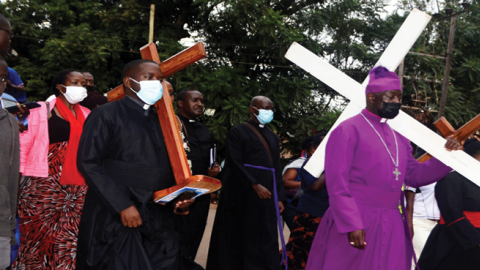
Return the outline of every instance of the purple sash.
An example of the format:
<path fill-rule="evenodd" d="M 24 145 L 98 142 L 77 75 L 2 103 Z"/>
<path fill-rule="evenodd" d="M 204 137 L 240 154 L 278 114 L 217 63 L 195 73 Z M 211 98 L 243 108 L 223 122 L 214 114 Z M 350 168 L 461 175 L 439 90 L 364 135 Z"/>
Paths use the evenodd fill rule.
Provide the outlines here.
<path fill-rule="evenodd" d="M 271 171 L 273 175 L 273 186 L 274 200 L 276 208 L 276 214 L 278 227 L 282 246 L 282 260 L 280 264 L 281 266 L 284 261 L 285 263 L 285 269 L 287 269 L 288 265 L 288 259 L 286 251 L 285 239 L 284 238 L 282 224 L 280 216 L 278 201 L 278 197 L 276 185 L 275 169 L 261 166 L 257 166 L 248 164 L 244 164 L 244 166 L 258 169 L 267 170 Z"/>

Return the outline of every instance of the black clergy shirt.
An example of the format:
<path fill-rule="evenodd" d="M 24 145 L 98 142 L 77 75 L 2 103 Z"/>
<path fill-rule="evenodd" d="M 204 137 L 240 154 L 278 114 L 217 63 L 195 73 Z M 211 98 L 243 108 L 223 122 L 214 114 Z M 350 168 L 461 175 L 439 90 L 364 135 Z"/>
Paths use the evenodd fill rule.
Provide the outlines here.
<path fill-rule="evenodd" d="M 86 197 L 79 229 L 77 257 L 77 270 L 106 269 L 124 270 L 137 269 L 148 270 L 167 269 L 171 270 L 186 269 L 179 267 L 179 241 L 175 226 L 173 210 L 169 207 L 153 203 L 153 192 L 171 187 L 176 184 L 173 174 L 159 120 L 155 109 L 127 96 L 123 99 L 105 104 L 94 110 L 86 120 L 78 148 L 77 165 L 89 186 Z M 136 207 L 142 219 L 142 225 L 136 228 L 129 228 L 123 225 L 119 213 L 132 205 Z"/>
<path fill-rule="evenodd" d="M 186 151 L 187 157 L 192 163 L 192 175 L 207 175 L 210 164 L 210 150 L 213 146 L 214 142 L 212 134 L 206 126 L 195 120 L 191 120 L 185 117 L 178 113 L 178 116 L 182 123 L 182 130 L 184 134 L 187 139 L 189 145 L 190 151 Z"/>

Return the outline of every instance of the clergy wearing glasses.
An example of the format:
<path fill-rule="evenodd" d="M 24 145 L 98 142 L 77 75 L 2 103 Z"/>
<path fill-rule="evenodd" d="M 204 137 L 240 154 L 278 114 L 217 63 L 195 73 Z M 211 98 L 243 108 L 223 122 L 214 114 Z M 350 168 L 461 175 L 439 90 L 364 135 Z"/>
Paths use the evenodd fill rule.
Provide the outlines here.
<path fill-rule="evenodd" d="M 307 265 L 307 270 L 333 269 L 353 269 L 402 270 L 411 269 L 413 249 L 409 228 L 399 209 L 399 204 L 403 199 L 402 187 L 404 183 L 413 187 L 423 186 L 441 180 L 451 169 L 434 158 L 422 164 L 413 158 L 410 142 L 388 125 L 388 120 L 396 117 L 400 111 L 402 94 L 400 82 L 396 74 L 383 67 L 378 67 L 370 71 L 370 81 L 366 88 L 367 106 L 361 113 L 341 123 L 332 133 L 326 147 L 325 170 L 330 206 L 323 217 L 314 239 Z M 445 146 L 447 150 L 462 150 L 461 146 L 456 140 L 449 138 Z"/>

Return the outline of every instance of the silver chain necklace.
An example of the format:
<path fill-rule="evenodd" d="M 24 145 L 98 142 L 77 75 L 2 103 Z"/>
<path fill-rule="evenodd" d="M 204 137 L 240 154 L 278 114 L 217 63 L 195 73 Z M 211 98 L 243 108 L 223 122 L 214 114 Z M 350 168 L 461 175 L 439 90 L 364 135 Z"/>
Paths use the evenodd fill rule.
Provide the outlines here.
<path fill-rule="evenodd" d="M 396 177 L 396 181 L 400 180 L 399 179 L 399 175 L 401 175 L 401 173 L 398 169 L 399 163 L 399 157 L 398 144 L 395 133 L 391 127 L 389 126 L 393 134 L 395 140 L 396 148 L 396 162 L 382 137 L 381 136 L 372 124 L 365 116 L 362 112 L 360 113 L 369 124 L 376 133 L 382 142 L 384 146 L 392 160 L 392 161 L 396 168 L 395 167 L 395 171 L 393 171 L 393 175 L 394 173 Z"/>

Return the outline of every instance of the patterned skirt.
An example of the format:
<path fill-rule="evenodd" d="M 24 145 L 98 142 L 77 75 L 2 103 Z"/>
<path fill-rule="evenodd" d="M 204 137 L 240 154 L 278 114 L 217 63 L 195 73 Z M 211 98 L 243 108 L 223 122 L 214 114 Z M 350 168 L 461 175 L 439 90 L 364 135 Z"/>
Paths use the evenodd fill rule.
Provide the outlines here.
<path fill-rule="evenodd" d="M 297 210 L 297 214 L 294 219 L 293 223 L 293 227 L 290 236 L 289 240 L 286 246 L 287 250 L 288 262 L 288 270 L 301 270 L 305 269 L 311 246 L 315 236 L 316 232 L 321 220 L 321 218 L 309 215 L 309 214 Z"/>
<path fill-rule="evenodd" d="M 75 269 L 78 227 L 87 189 L 87 185 L 60 185 L 60 179 L 68 142 L 50 143 L 48 159 L 49 169 L 49 176 L 45 178 L 39 177 L 25 177 L 20 185 L 20 193 L 18 209 L 20 220 L 21 241 L 17 258 L 12 269 L 24 270 L 33 269 Z"/>

